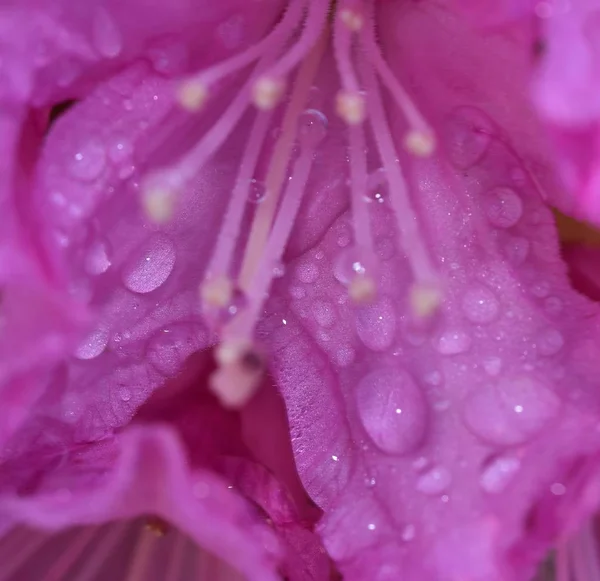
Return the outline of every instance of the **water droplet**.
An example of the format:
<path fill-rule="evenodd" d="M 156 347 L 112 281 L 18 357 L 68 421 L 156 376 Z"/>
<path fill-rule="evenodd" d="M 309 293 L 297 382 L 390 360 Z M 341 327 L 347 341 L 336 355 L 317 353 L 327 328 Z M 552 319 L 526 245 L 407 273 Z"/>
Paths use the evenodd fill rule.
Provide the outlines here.
<path fill-rule="evenodd" d="M 314 109 L 307 109 L 300 115 L 298 123 L 299 124 L 298 131 L 300 144 L 302 148 L 311 149 L 315 149 L 325 137 L 327 133 L 328 119 L 321 111 Z"/>
<path fill-rule="evenodd" d="M 178 373 L 188 357 L 205 346 L 207 338 L 205 330 L 199 325 L 191 323 L 179 323 L 159 331 L 152 337 L 147 348 L 147 357 L 152 366 L 162 374 L 168 377 L 172 377 Z"/>
<path fill-rule="evenodd" d="M 468 319 L 474 323 L 481 324 L 489 323 L 496 319 L 499 313 L 499 302 L 494 293 L 488 288 L 481 285 L 475 285 L 468 290 L 463 297 L 462 304 L 462 308 L 465 315 Z"/>
<path fill-rule="evenodd" d="M 75 423 L 80 419 L 84 412 L 86 407 L 82 398 L 78 395 L 73 393 L 69 393 L 62 402 L 62 417 L 65 422 L 70 423 Z"/>
<path fill-rule="evenodd" d="M 544 307 L 546 311 L 549 315 L 555 316 L 561 313 L 563 308 L 563 301 L 559 297 L 553 296 L 547 298 L 544 302 Z"/>
<path fill-rule="evenodd" d="M 108 149 L 108 154 L 110 158 L 114 163 L 119 164 L 130 160 L 133 150 L 131 142 L 126 137 L 120 137 L 115 139 L 114 139 Z"/>
<path fill-rule="evenodd" d="M 310 284 L 315 282 L 318 278 L 319 274 L 319 268 L 317 264 L 311 261 L 303 261 L 295 267 L 295 275 L 297 279 L 306 284 Z"/>
<path fill-rule="evenodd" d="M 359 259 L 357 250 L 352 247 L 347 247 L 342 250 L 337 257 L 333 265 L 335 278 L 346 287 L 354 280 L 357 275 L 364 275 L 367 270 L 366 265 L 362 263 Z"/>
<path fill-rule="evenodd" d="M 530 241 L 521 237 L 512 237 L 506 242 L 505 249 L 505 253 L 508 260 L 515 265 L 520 265 L 527 259 L 530 248 Z"/>
<path fill-rule="evenodd" d="M 531 292 L 535 297 L 540 298 L 544 298 L 548 296 L 550 292 L 550 284 L 545 281 L 540 281 L 536 283 L 531 287 Z"/>
<path fill-rule="evenodd" d="M 312 304 L 312 312 L 316 322 L 322 327 L 329 328 L 333 326 L 335 322 L 337 314 L 335 308 L 335 306 L 328 301 L 318 300 Z"/>
<path fill-rule="evenodd" d="M 176 250 L 170 239 L 163 235 L 157 234 L 149 239 L 130 259 L 126 264 L 123 270 L 123 282 L 129 290 L 139 293 L 148 293 L 155 290 L 165 283 L 172 271 L 176 260 Z"/>
<path fill-rule="evenodd" d="M 499 357 L 495 356 L 491 356 L 484 359 L 483 364 L 484 369 L 489 375 L 494 376 L 498 375 L 502 368 L 502 361 Z"/>
<path fill-rule="evenodd" d="M 99 142 L 93 139 L 88 139 L 71 158 L 68 165 L 68 169 L 73 178 L 83 181 L 93 181 L 101 174 L 105 167 L 106 163 L 106 152 L 104 146 Z"/>
<path fill-rule="evenodd" d="M 414 539 L 416 534 L 416 529 L 415 525 L 411 524 L 408 524 L 403 527 L 401 534 L 401 537 L 403 541 L 408 542 Z"/>
<path fill-rule="evenodd" d="M 248 194 L 248 201 L 253 204 L 259 204 L 265 199 L 266 195 L 266 187 L 264 182 L 255 179 L 251 179 L 249 183 Z"/>
<path fill-rule="evenodd" d="M 109 333 L 105 328 L 99 328 L 92 332 L 78 347 L 75 352 L 75 357 L 82 360 L 89 360 L 98 357 L 105 349 L 108 343 Z"/>
<path fill-rule="evenodd" d="M 520 461 L 517 457 L 510 455 L 499 455 L 488 460 L 483 468 L 480 478 L 481 487 L 488 493 L 496 494 L 503 491 L 518 471 L 520 467 Z"/>
<path fill-rule="evenodd" d="M 181 43 L 176 36 L 169 36 L 158 40 L 153 45 L 148 51 L 148 55 L 155 71 L 161 74 L 170 75 L 182 74 L 188 69 L 190 54 L 184 43 Z"/>
<path fill-rule="evenodd" d="M 540 354 L 546 356 L 552 356 L 558 353 L 562 348 L 564 344 L 564 338 L 560 331 L 556 329 L 546 329 L 540 333 L 537 342 L 537 347 Z"/>
<path fill-rule="evenodd" d="M 452 479 L 450 472 L 446 469 L 442 467 L 434 467 L 418 477 L 416 486 L 417 490 L 425 494 L 432 495 L 436 495 L 440 494 L 446 490 L 450 484 Z"/>
<path fill-rule="evenodd" d="M 448 118 L 444 132 L 446 139 L 450 161 L 459 169 L 466 169 L 476 164 L 488 150 L 494 130 L 493 124 L 489 117 L 478 108 L 467 106 L 461 106 L 454 110 Z"/>
<path fill-rule="evenodd" d="M 391 346 L 395 338 L 396 332 L 396 315 L 393 302 L 387 297 L 381 297 L 373 303 L 357 308 L 356 315 L 356 326 L 358 335 L 365 346 L 374 351 L 385 351 Z"/>
<path fill-rule="evenodd" d="M 470 335 L 465 331 L 458 329 L 452 329 L 444 332 L 437 338 L 436 345 L 438 352 L 444 355 L 453 355 L 463 353 L 470 349 L 472 341 Z"/>
<path fill-rule="evenodd" d="M 420 444 L 425 434 L 427 419 L 427 408 L 422 392 L 408 373 L 398 369 L 384 368 L 372 372 L 364 377 L 358 384 L 355 395 L 359 414 L 364 428 L 375 445 L 384 452 L 391 454 L 404 454 L 411 451 Z"/>
<path fill-rule="evenodd" d="M 493 189 L 486 195 L 485 199 L 486 213 L 490 223 L 499 228 L 508 228 L 517 224 L 521 217 L 523 212 L 523 204 L 521 198 L 513 189 L 506 187 L 498 187 Z"/>
<path fill-rule="evenodd" d="M 524 443 L 541 431 L 560 410 L 560 400 L 543 381 L 534 376 L 519 376 L 511 378 L 506 377 L 493 384 L 474 387 L 465 402 L 463 412 L 466 425 L 472 432 L 483 440 L 494 444 L 505 445 L 512 445 Z"/>
<path fill-rule="evenodd" d="M 119 55 L 122 49 L 122 45 L 123 39 L 115 21 L 111 16 L 104 8 L 99 6 L 95 10 L 92 25 L 92 37 L 94 45 L 101 55 L 108 58 L 113 58 Z"/>
<path fill-rule="evenodd" d="M 285 274 L 286 269 L 284 264 L 282 262 L 278 262 L 274 265 L 272 273 L 274 278 L 282 278 Z"/>
<path fill-rule="evenodd" d="M 124 386 L 119 389 L 119 396 L 122 401 L 127 402 L 131 400 L 132 395 L 131 390 L 127 387 Z"/>
<path fill-rule="evenodd" d="M 97 275 L 102 274 L 108 270 L 112 263 L 109 257 L 108 243 L 96 239 L 91 245 L 85 258 L 84 266 L 87 273 L 93 275 Z"/>

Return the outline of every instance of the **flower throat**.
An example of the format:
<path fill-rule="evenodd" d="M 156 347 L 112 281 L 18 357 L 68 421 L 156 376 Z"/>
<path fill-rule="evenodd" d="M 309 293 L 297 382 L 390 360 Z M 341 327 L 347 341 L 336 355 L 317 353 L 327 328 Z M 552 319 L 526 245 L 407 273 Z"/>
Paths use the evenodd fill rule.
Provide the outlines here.
<path fill-rule="evenodd" d="M 407 128 L 400 147 L 413 156 L 429 156 L 435 151 L 436 141 L 432 129 L 385 62 L 376 39 L 373 0 L 290 0 L 282 18 L 264 38 L 244 51 L 179 83 L 177 101 L 187 112 L 200 113 L 214 94 L 217 83 L 241 71 L 251 70 L 247 80 L 208 132 L 174 164 L 148 177 L 142 192 L 142 203 L 147 216 L 157 223 L 169 221 L 179 194 L 226 141 L 246 113 L 253 109 L 255 114 L 227 210 L 199 294 L 207 320 L 213 321 L 220 341 L 215 353 L 219 367 L 211 379 L 212 388 L 225 406 L 240 407 L 250 398 L 264 373 L 264 361 L 254 338 L 254 331 L 298 215 L 318 147 L 326 133 L 326 119 L 316 111 L 307 109 L 310 92 L 326 51 L 332 49 L 340 81 L 334 108 L 347 127 L 350 176 L 350 203 L 356 250 L 347 294 L 356 304 L 372 301 L 377 295 L 375 272 L 377 263 L 365 197 L 368 186 L 366 131 L 371 130 L 376 151 L 388 185 L 399 245 L 407 255 L 413 279 L 410 302 L 417 317 L 433 314 L 442 299 L 436 266 L 430 257 L 409 194 L 383 102 L 382 87 L 386 88 L 392 101 L 405 120 Z M 270 129 L 274 127 L 275 112 L 283 108 L 279 135 L 267 165 L 264 197 L 254 211 L 248 238 L 241 239 L 242 226 L 254 175 Z M 242 253 L 240 268 L 234 268 L 234 257 Z"/>

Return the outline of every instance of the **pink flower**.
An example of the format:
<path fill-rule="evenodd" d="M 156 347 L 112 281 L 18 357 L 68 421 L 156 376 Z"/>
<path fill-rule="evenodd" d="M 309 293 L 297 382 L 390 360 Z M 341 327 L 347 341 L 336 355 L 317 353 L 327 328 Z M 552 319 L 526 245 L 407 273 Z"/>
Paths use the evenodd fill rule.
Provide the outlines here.
<path fill-rule="evenodd" d="M 452 2 L 256 0 L 144 3 L 19 0 L 2 7 L 2 192 L 5 226 L 1 234 L 3 299 L 0 530 L 7 532 L 20 525 L 50 530 L 86 525 L 82 535 L 61 537 L 67 548 L 50 570 L 52 579 L 114 574 L 95 569 L 101 545 L 95 526 L 108 521 L 157 517 L 252 580 L 328 580 L 331 559 L 346 580 L 469 581 L 528 580 L 546 551 L 596 509 L 598 501 L 598 306 L 571 287 L 548 200 L 557 205 L 563 195 L 527 95 L 532 58 L 530 26 L 511 13 L 510 24 L 483 33 L 471 27 Z M 35 569 L 32 545 L 16 554 L 14 531 L 0 548 L 6 580 Z M 129 531 L 130 578 L 145 578 L 149 540 Z M 167 543 L 169 567 L 188 567 Z M 598 288 L 586 269 L 586 293 L 593 297 Z M 174 533 L 166 541 L 179 546 L 181 537 Z"/>

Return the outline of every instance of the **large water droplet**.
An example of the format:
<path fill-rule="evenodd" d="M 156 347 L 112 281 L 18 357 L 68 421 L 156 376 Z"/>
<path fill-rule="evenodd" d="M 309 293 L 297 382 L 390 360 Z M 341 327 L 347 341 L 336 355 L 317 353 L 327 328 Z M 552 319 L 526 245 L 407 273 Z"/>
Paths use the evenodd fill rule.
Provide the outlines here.
<path fill-rule="evenodd" d="M 319 274 L 319 269 L 318 265 L 314 262 L 306 260 L 298 264 L 295 269 L 295 275 L 297 279 L 306 284 L 310 284 L 315 282 L 318 278 Z"/>
<path fill-rule="evenodd" d="M 122 49 L 122 45 L 123 39 L 115 21 L 109 13 L 102 7 L 97 7 L 94 14 L 92 25 L 92 37 L 94 45 L 101 55 L 108 58 L 113 58 L 119 55 Z"/>
<path fill-rule="evenodd" d="M 513 189 L 506 187 L 498 187 L 493 189 L 487 194 L 485 199 L 486 213 L 489 220 L 493 225 L 502 228 L 508 228 L 517 224 L 521 217 L 523 212 L 523 206 L 521 198 Z"/>
<path fill-rule="evenodd" d="M 110 158 L 114 163 L 119 164 L 130 160 L 133 152 L 133 147 L 130 141 L 125 137 L 119 137 L 114 139 L 110 145 L 108 150 L 108 154 Z"/>
<path fill-rule="evenodd" d="M 300 115 L 298 123 L 299 142 L 302 148 L 315 149 L 325 137 L 327 133 L 327 128 L 328 122 L 327 118 L 321 111 L 314 109 L 307 109 Z"/>
<path fill-rule="evenodd" d="M 150 341 L 147 350 L 148 361 L 162 374 L 168 377 L 172 377 L 178 373 L 186 360 L 191 354 L 204 347 L 206 342 L 206 333 L 203 328 L 196 324 L 179 323 L 158 331 Z"/>
<path fill-rule="evenodd" d="M 499 313 L 499 302 L 494 293 L 488 288 L 481 285 L 476 285 L 467 290 L 462 301 L 462 309 L 468 319 L 473 322 L 479 324 L 489 323 L 496 319 Z"/>
<path fill-rule="evenodd" d="M 506 487 L 518 471 L 520 467 L 520 460 L 516 457 L 512 455 L 501 455 L 490 459 L 483 468 L 480 478 L 480 483 L 482 487 L 486 492 L 494 494 L 502 492 Z"/>
<path fill-rule="evenodd" d="M 564 344 L 564 338 L 561 332 L 556 329 L 546 329 L 539 334 L 537 342 L 537 347 L 540 354 L 546 356 L 553 356 L 561 350 Z"/>
<path fill-rule="evenodd" d="M 446 469 L 442 467 L 434 467 L 418 477 L 416 485 L 417 490 L 425 494 L 434 495 L 440 494 L 446 490 L 450 484 L 452 479 L 450 472 Z"/>
<path fill-rule="evenodd" d="M 105 349 L 108 343 L 109 333 L 105 328 L 99 328 L 91 333 L 78 347 L 75 352 L 75 356 L 80 359 L 85 360 L 93 359 L 101 354 Z"/>
<path fill-rule="evenodd" d="M 104 241 L 96 240 L 91 245 L 86 255 L 84 265 L 87 273 L 93 275 L 98 275 L 107 271 L 112 263 L 109 254 L 108 244 Z"/>
<path fill-rule="evenodd" d="M 163 235 L 156 234 L 137 251 L 126 264 L 123 270 L 123 282 L 129 290 L 139 293 L 148 293 L 158 288 L 167 280 L 173 269 L 176 258 L 175 248 L 170 239 Z"/>
<path fill-rule="evenodd" d="M 404 454 L 416 448 L 424 437 L 427 419 L 427 408 L 423 394 L 410 375 L 402 370 L 386 368 L 371 372 L 358 383 L 355 395 L 359 414 L 364 428 L 376 446 L 384 452 L 392 454 Z"/>
<path fill-rule="evenodd" d="M 75 178 L 84 181 L 93 181 L 101 174 L 105 167 L 106 163 L 106 152 L 104 146 L 98 141 L 93 139 L 89 139 L 74 153 L 69 162 L 68 169 L 71 175 Z"/>
<path fill-rule="evenodd" d="M 503 378 L 498 383 L 475 387 L 468 396 L 463 411 L 466 425 L 473 433 L 485 441 L 502 445 L 512 445 L 524 443 L 533 437 L 547 425 L 550 420 L 556 416 L 560 409 L 560 400 L 543 381 L 534 376 L 519 376 L 512 378 Z"/>
<path fill-rule="evenodd" d="M 489 147 L 494 130 L 493 124 L 487 115 L 478 108 L 467 106 L 461 106 L 454 110 L 448 118 L 445 129 L 446 141 L 450 160 L 458 169 L 466 169 L 476 164 L 483 156 Z"/>
<path fill-rule="evenodd" d="M 345 247 L 339 254 L 335 260 L 333 265 L 335 278 L 342 284 L 347 286 L 355 279 L 357 275 L 364 275 L 367 271 L 366 265 L 359 260 L 357 248 L 351 247 Z"/>
<path fill-rule="evenodd" d="M 459 329 L 450 329 L 438 336 L 435 345 L 439 353 L 446 355 L 453 355 L 463 353 L 470 349 L 472 341 L 470 336 L 466 331 Z"/>
<path fill-rule="evenodd" d="M 381 297 L 376 302 L 358 308 L 356 314 L 356 326 L 358 335 L 366 347 L 375 351 L 384 351 L 390 347 L 395 339 L 396 331 L 396 315 L 393 303 L 388 297 Z"/>

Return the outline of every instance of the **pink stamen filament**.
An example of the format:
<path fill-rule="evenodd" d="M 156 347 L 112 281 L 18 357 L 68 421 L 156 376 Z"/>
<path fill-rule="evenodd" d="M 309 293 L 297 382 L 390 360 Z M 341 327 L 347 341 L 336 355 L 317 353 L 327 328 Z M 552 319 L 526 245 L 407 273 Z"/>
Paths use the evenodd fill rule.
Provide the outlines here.
<path fill-rule="evenodd" d="M 365 57 L 375 69 L 381 80 L 388 90 L 397 106 L 402 112 L 408 123 L 411 130 L 420 133 L 433 139 L 434 131 L 419 110 L 413 101 L 406 92 L 397 78 L 387 64 L 376 41 L 373 26 L 364 26 L 361 36 L 361 44 Z"/>
<path fill-rule="evenodd" d="M 265 198 L 257 210 L 253 222 L 247 243 L 239 278 L 239 285 L 244 291 L 248 288 L 260 261 L 279 201 L 280 194 L 285 178 L 297 131 L 298 119 L 306 104 L 311 86 L 322 58 L 326 43 L 326 32 L 323 32 L 319 40 L 307 56 L 300 67 L 283 121 L 281 134 L 275 148 L 275 152 L 268 168 L 265 183 L 266 191 Z"/>
<path fill-rule="evenodd" d="M 186 537 L 180 533 L 175 535 L 174 543 L 169 552 L 169 562 L 165 577 L 165 580 L 169 581 L 174 580 L 179 578 L 182 572 L 183 568 L 185 549 L 187 541 Z"/>
<path fill-rule="evenodd" d="M 369 116 L 373 136 L 377 146 L 382 163 L 388 177 L 390 199 L 393 209 L 399 234 L 401 238 L 401 245 L 407 252 L 409 262 L 417 284 L 436 286 L 438 279 L 437 271 L 432 263 L 418 227 L 417 217 L 411 205 L 408 192 L 408 187 L 399 164 L 394 144 L 386 118 L 382 99 L 377 80 L 371 66 L 363 60 L 362 71 L 367 92 Z"/>
<path fill-rule="evenodd" d="M 185 83 L 190 82 L 201 84 L 207 87 L 228 76 L 235 73 L 251 64 L 266 54 L 277 53 L 285 41 L 290 38 L 295 30 L 300 26 L 303 13 L 306 7 L 306 0 L 292 0 L 286 10 L 282 19 L 266 37 L 246 50 L 214 66 L 204 70 L 184 81 Z"/>
<path fill-rule="evenodd" d="M 347 93 L 353 93 L 358 94 L 360 90 L 359 82 L 352 63 L 351 52 L 354 33 L 347 25 L 338 12 L 335 19 L 334 30 L 334 50 L 336 63 L 342 87 Z M 342 9 L 346 8 L 347 2 L 345 4 Z"/>
<path fill-rule="evenodd" d="M 156 541 L 157 537 L 154 533 L 143 528 L 142 529 L 139 534 L 131 564 L 126 577 L 126 581 L 144 581 L 146 578 L 146 572 L 152 549 Z"/>

